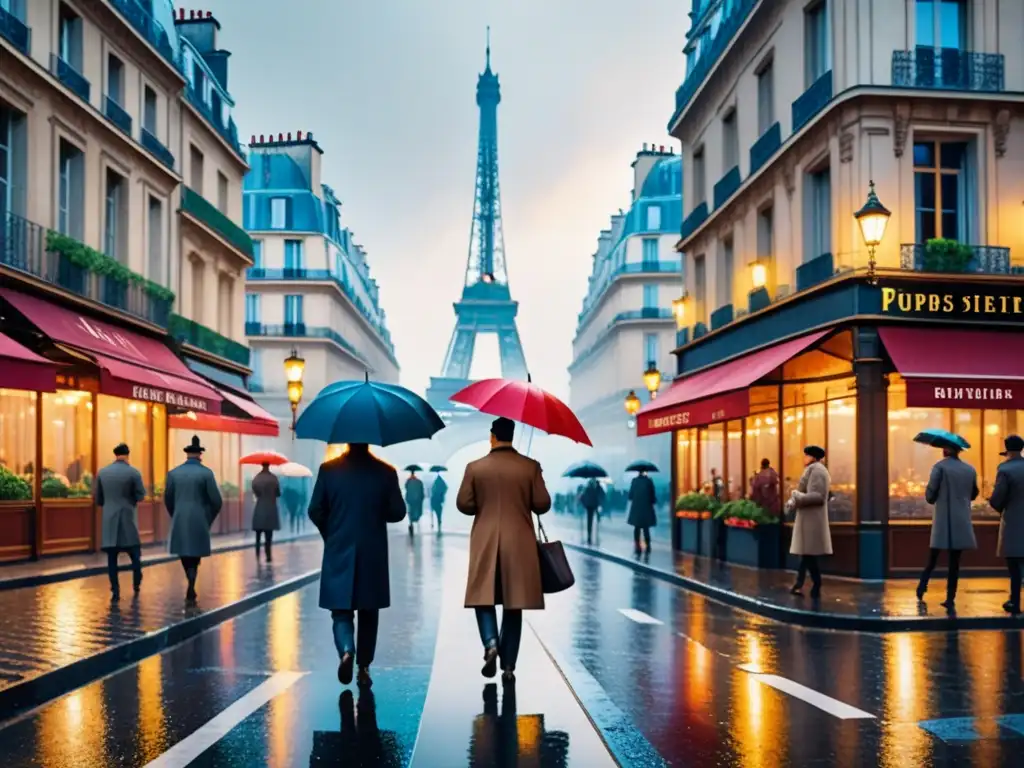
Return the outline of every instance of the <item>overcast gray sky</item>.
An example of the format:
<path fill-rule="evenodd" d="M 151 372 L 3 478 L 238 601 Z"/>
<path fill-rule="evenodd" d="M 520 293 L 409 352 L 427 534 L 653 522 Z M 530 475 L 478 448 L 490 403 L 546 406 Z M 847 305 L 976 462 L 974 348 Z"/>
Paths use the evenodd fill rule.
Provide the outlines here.
<path fill-rule="evenodd" d="M 235 117 L 242 135 L 311 130 L 324 150 L 324 179 L 343 200 L 342 219 L 368 251 L 397 348 L 404 385 L 421 391 L 439 372 L 454 323 L 452 306 L 462 287 L 471 224 L 477 135 L 476 79 L 484 64 L 485 26 L 491 25 L 493 69 L 500 75 L 499 150 L 506 249 L 513 297 L 520 302 L 519 328 L 534 381 L 559 395 L 567 395 L 571 343 L 598 233 L 614 210 L 628 205 L 632 183 L 630 163 L 643 142 L 671 143 L 665 129 L 684 70 L 683 47 L 690 3 L 683 0 L 201 0 L 222 24 L 221 47 L 232 51 L 229 87 L 237 102 Z"/>

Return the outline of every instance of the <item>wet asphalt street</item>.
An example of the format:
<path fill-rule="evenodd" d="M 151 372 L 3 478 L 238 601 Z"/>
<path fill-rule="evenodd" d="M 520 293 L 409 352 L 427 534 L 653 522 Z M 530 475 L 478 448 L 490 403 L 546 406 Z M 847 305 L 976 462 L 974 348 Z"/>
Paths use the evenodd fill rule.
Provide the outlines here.
<path fill-rule="evenodd" d="M 403 766 L 449 768 L 460 766 L 831 766 L 1019 766 L 1024 745 L 1024 633 L 1014 632 L 904 633 L 883 636 L 803 630 L 769 621 L 717 604 L 621 565 L 570 552 L 578 586 L 548 599 L 548 611 L 528 613 L 515 687 L 490 684 L 479 674 L 481 651 L 472 613 L 461 608 L 468 553 L 464 536 L 392 538 L 392 608 L 382 614 L 372 693 L 339 685 L 328 614 L 317 607 L 318 585 L 302 588 L 4 725 L 0 737 L 0 766 L 20 766 Z"/>

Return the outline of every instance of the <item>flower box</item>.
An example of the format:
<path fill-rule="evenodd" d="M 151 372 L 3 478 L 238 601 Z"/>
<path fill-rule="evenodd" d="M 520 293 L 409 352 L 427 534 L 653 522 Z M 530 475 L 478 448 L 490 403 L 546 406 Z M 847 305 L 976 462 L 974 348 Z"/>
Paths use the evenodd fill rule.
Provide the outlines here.
<path fill-rule="evenodd" d="M 760 568 L 781 568 L 780 545 L 780 524 L 758 524 L 753 521 L 730 518 L 725 521 L 727 536 L 726 545 L 727 561 L 735 563 Z"/>
<path fill-rule="evenodd" d="M 711 545 L 712 539 L 712 518 L 711 513 L 706 511 L 681 510 L 676 512 L 676 523 L 679 528 L 679 537 L 680 547 L 682 551 L 693 554 L 706 553 Z"/>

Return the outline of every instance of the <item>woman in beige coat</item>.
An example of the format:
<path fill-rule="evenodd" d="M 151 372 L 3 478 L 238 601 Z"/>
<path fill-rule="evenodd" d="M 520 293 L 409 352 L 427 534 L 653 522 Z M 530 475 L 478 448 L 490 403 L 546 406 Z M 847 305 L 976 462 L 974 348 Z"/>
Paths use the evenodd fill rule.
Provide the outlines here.
<path fill-rule="evenodd" d="M 822 462 L 826 452 L 818 446 L 810 445 L 804 448 L 805 469 L 796 490 L 792 492 L 787 507 L 795 510 L 796 516 L 792 534 L 790 553 L 801 557 L 796 583 L 791 589 L 792 594 L 801 595 L 807 572 L 811 574 L 812 583 L 811 598 L 819 598 L 821 589 L 821 575 L 818 560 L 819 556 L 833 554 L 827 509 L 830 492 L 830 474 Z"/>

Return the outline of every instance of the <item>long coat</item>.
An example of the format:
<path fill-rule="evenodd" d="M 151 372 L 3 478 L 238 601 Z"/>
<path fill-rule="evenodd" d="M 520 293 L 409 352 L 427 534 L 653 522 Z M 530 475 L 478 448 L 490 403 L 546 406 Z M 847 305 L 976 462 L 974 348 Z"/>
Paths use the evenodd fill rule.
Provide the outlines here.
<path fill-rule="evenodd" d="M 926 502 L 935 506 L 931 530 L 930 548 L 936 549 L 961 550 L 977 548 L 971 516 L 971 503 L 979 494 L 976 469 L 957 457 L 946 457 L 933 466 L 925 494 Z"/>
<path fill-rule="evenodd" d="M 102 507 L 102 525 L 101 548 L 105 550 L 129 548 L 141 545 L 138 526 L 137 504 L 144 499 L 146 494 L 141 473 L 125 461 L 116 461 L 98 471 L 93 487 L 95 505 Z"/>
<path fill-rule="evenodd" d="M 425 494 L 422 480 L 416 477 L 411 476 L 406 480 L 405 487 L 405 500 L 407 505 L 410 522 L 416 522 L 422 517 Z"/>
<path fill-rule="evenodd" d="M 1014 458 L 1001 463 L 998 468 L 995 484 L 989 503 L 997 511 L 1001 513 L 1001 519 L 998 538 L 997 553 L 998 557 L 1024 557 L 1024 458 Z"/>
<path fill-rule="evenodd" d="M 448 488 L 447 484 L 442 477 L 438 476 L 432 484 L 430 492 L 430 501 L 432 510 L 439 516 L 442 512 Z"/>
<path fill-rule="evenodd" d="M 406 511 L 396 470 L 370 453 L 356 453 L 350 450 L 345 455 L 322 464 L 318 472 L 309 506 L 309 516 L 324 540 L 319 603 L 322 608 L 333 610 L 386 609 L 390 604 L 387 524 L 403 521 Z"/>
<path fill-rule="evenodd" d="M 794 555 L 829 555 L 833 554 L 827 510 L 827 506 L 830 490 L 830 475 L 826 467 L 820 462 L 812 462 L 805 468 L 793 497 L 796 513 L 792 534 L 790 553 Z"/>
<path fill-rule="evenodd" d="M 470 558 L 465 603 L 466 608 L 502 605 L 507 609 L 544 609 L 537 539 L 531 513 L 544 514 L 551 508 L 551 498 L 544 482 L 540 464 L 509 447 L 498 447 L 482 458 L 468 464 L 455 502 L 460 512 L 474 517 L 470 538 Z"/>
<path fill-rule="evenodd" d="M 657 525 L 655 512 L 656 496 L 655 488 L 652 479 L 645 475 L 639 475 L 632 480 L 628 494 L 630 505 L 627 521 L 630 526 L 645 528 Z"/>
<path fill-rule="evenodd" d="M 280 530 L 280 518 L 278 506 L 278 500 L 281 495 L 280 480 L 268 470 L 262 470 L 253 477 L 251 488 L 256 500 L 252 522 L 252 529 L 256 531 Z"/>
<path fill-rule="evenodd" d="M 591 478 L 585 486 L 579 496 L 579 500 L 584 509 L 592 512 L 601 507 L 605 499 L 605 491 L 597 481 Z"/>
<path fill-rule="evenodd" d="M 222 506 L 222 498 L 213 471 L 202 464 L 200 460 L 191 458 L 168 473 L 163 502 L 172 518 L 169 547 L 170 554 L 182 557 L 208 557 L 211 552 L 210 528 Z"/>

